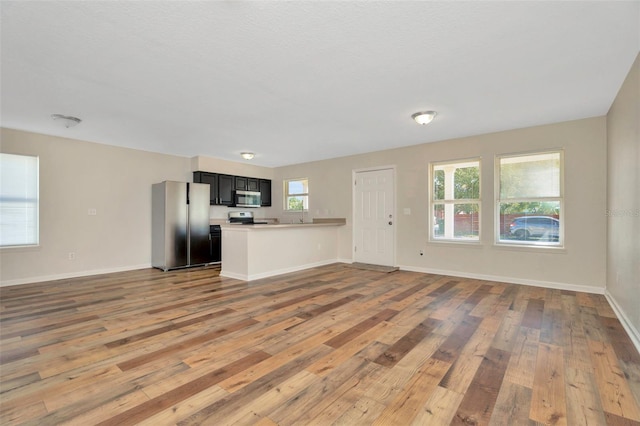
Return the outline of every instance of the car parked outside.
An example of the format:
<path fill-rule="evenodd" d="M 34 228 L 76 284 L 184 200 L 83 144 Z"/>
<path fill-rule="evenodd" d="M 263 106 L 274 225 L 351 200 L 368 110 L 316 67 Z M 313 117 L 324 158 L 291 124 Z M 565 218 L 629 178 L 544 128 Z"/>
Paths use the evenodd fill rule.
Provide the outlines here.
<path fill-rule="evenodd" d="M 514 219 L 510 224 L 510 235 L 518 240 L 541 239 L 551 241 L 557 241 L 559 238 L 559 220 L 552 217 L 544 216 L 522 216 Z"/>

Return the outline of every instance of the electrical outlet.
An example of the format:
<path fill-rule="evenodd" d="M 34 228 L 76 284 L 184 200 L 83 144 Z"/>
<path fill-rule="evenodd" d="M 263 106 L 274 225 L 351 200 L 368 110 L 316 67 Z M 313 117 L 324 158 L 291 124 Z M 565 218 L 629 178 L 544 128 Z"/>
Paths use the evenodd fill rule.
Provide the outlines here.
<path fill-rule="evenodd" d="M 91 208 L 89 209 L 88 210 L 88 215 L 93 216 L 97 215 L 97 210 L 95 208 Z"/>
<path fill-rule="evenodd" d="M 69 252 L 68 255 L 68 260 L 75 260 L 76 256 L 76 253 L 74 252 Z"/>

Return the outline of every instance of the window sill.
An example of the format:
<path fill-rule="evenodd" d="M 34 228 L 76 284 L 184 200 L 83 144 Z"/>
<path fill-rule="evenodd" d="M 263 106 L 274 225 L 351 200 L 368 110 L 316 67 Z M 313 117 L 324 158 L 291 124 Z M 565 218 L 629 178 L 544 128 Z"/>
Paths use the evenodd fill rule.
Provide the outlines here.
<path fill-rule="evenodd" d="M 36 251 L 40 250 L 41 246 L 39 244 L 35 244 L 33 245 L 29 245 L 7 246 L 0 246 L 0 251 L 24 252 Z"/>
<path fill-rule="evenodd" d="M 500 250 L 529 252 L 538 253 L 561 254 L 567 254 L 567 249 L 563 246 L 541 246 L 521 244 L 494 243 L 493 248 Z"/>
<path fill-rule="evenodd" d="M 444 246 L 444 245 L 453 247 L 468 248 L 482 248 L 483 246 L 482 241 L 478 240 L 457 240 L 441 239 L 443 240 L 435 239 L 431 239 L 426 242 L 430 245 L 439 246 Z"/>

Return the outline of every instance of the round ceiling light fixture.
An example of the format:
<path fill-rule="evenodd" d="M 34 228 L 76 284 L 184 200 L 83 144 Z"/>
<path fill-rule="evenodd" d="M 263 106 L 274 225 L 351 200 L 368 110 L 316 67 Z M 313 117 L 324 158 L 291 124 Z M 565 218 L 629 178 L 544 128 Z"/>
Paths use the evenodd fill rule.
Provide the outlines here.
<path fill-rule="evenodd" d="M 64 127 L 69 128 L 74 127 L 79 124 L 82 120 L 76 117 L 71 116 L 67 116 L 60 114 L 52 114 L 51 117 L 54 121 L 61 123 Z"/>
<path fill-rule="evenodd" d="M 428 124 L 434 119 L 438 112 L 434 111 L 425 111 L 423 112 L 417 112 L 411 115 L 412 118 L 419 124 L 424 125 Z"/>
<path fill-rule="evenodd" d="M 255 154 L 252 152 L 242 152 L 241 154 L 242 158 L 246 160 L 250 160 L 254 158 Z"/>

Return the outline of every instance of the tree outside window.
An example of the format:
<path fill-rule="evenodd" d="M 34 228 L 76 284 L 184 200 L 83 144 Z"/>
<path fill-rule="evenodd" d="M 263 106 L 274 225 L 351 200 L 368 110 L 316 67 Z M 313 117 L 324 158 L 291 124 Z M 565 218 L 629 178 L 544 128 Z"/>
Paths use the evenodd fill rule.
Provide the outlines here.
<path fill-rule="evenodd" d="M 479 241 L 480 225 L 480 159 L 443 163 L 435 163 L 431 165 L 431 174 L 433 181 L 433 195 L 431 199 L 432 210 L 431 229 L 431 236 L 433 240 Z"/>
<path fill-rule="evenodd" d="M 308 192 L 308 178 L 299 178 L 297 179 L 291 179 L 285 180 L 285 205 L 284 207 L 286 211 L 295 211 L 308 210 L 309 195 Z"/>

